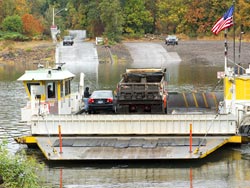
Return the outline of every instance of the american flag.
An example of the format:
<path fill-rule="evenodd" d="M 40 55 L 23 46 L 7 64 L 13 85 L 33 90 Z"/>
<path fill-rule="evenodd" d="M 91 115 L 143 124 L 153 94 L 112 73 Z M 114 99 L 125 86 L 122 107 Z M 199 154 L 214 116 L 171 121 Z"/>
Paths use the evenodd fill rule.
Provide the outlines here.
<path fill-rule="evenodd" d="M 224 16 L 217 21 L 213 27 L 211 31 L 216 35 L 221 31 L 232 26 L 234 24 L 233 22 L 233 18 L 234 6 L 232 5 L 229 9 L 224 15 Z"/>

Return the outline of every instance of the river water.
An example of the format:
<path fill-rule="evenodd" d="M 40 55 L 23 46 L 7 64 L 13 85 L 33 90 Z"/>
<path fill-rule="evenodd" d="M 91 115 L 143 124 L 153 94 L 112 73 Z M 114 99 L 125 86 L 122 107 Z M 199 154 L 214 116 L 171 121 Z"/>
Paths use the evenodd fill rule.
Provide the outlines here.
<path fill-rule="evenodd" d="M 21 82 L 15 80 L 21 75 L 27 67 L 16 67 L 2 66 L 0 70 L 0 140 L 8 140 L 10 150 L 14 152 L 24 148 L 28 155 L 37 158 L 38 161 L 45 164 L 44 170 L 39 173 L 42 183 L 53 188 L 61 187 L 68 188 L 135 188 L 139 187 L 152 188 L 171 187 L 180 188 L 184 187 L 205 188 L 223 187 L 234 188 L 243 188 L 250 187 L 250 145 L 246 144 L 239 146 L 226 146 L 221 148 L 217 151 L 204 159 L 198 160 L 184 160 L 150 161 L 146 161 L 94 162 L 82 162 L 50 163 L 46 161 L 40 151 L 28 149 L 24 146 L 15 143 L 13 138 L 25 134 L 29 134 L 29 130 L 27 126 L 19 123 L 20 115 L 20 108 L 25 105 L 27 98 Z M 200 90 L 212 91 L 217 82 L 216 73 L 222 69 L 223 65 L 219 67 L 193 64 L 185 64 L 185 60 L 181 60 L 180 64 L 172 64 L 168 67 L 171 71 L 169 85 L 169 90 L 181 91 Z M 107 88 L 114 89 L 116 84 L 120 79 L 120 75 L 128 65 L 124 64 L 119 65 L 115 64 L 99 64 L 97 69 L 86 73 L 86 84 L 92 86 L 92 88 Z M 73 88 L 77 89 L 78 81 L 76 76 Z"/>

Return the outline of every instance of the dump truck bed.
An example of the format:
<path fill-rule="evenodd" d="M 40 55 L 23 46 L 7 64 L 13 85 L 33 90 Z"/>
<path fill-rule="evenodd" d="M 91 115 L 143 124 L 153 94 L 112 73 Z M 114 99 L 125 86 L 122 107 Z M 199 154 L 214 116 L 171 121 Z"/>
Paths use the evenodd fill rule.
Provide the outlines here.
<path fill-rule="evenodd" d="M 164 97 L 166 96 L 165 87 L 166 83 L 165 78 L 166 69 L 127 69 L 125 73 L 122 76 L 122 78 L 117 87 L 117 97 L 118 111 L 127 108 L 129 112 L 131 111 L 135 112 L 142 111 L 147 111 L 151 112 L 156 109 L 156 111 L 162 112 L 164 108 L 163 103 Z"/>

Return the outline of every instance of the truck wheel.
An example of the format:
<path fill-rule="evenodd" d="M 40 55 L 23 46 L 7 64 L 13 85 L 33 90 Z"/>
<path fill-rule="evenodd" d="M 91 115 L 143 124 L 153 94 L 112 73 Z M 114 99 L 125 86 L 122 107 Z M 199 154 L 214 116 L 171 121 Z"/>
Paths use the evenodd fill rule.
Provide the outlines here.
<path fill-rule="evenodd" d="M 162 105 L 162 112 L 163 114 L 167 113 L 167 108 L 164 107 L 164 105 Z"/>
<path fill-rule="evenodd" d="M 128 105 L 118 105 L 117 109 L 117 113 L 122 114 L 128 114 L 129 113 L 129 109 Z"/>
<path fill-rule="evenodd" d="M 167 114 L 167 108 L 164 108 L 164 113 Z"/>

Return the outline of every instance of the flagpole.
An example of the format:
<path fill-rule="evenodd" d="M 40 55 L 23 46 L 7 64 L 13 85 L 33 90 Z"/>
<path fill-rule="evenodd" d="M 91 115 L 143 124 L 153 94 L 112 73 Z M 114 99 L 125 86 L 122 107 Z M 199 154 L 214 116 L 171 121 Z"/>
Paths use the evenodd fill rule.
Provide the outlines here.
<path fill-rule="evenodd" d="M 235 28 L 236 30 L 235 25 L 235 12 L 234 14 L 235 10 L 233 13 L 233 52 L 234 50 L 233 55 L 233 59 L 234 65 L 236 63 L 235 60 L 236 59 L 235 56 Z M 235 9 L 235 0 L 233 0 L 233 1 L 234 11 Z"/>
<path fill-rule="evenodd" d="M 240 60 L 241 56 L 240 58 L 241 54 L 241 44 L 242 38 L 242 34 L 244 34 L 243 28 L 243 24 L 241 24 L 240 28 L 240 32 L 239 45 L 239 52 L 238 56 L 239 60 L 239 63 L 241 63 L 241 58 Z"/>
<path fill-rule="evenodd" d="M 227 69 L 227 53 L 228 49 L 227 40 L 227 29 L 225 29 L 224 32 L 224 40 L 225 38 L 224 47 L 225 47 L 224 52 L 224 70 L 226 76 L 228 74 Z"/>

